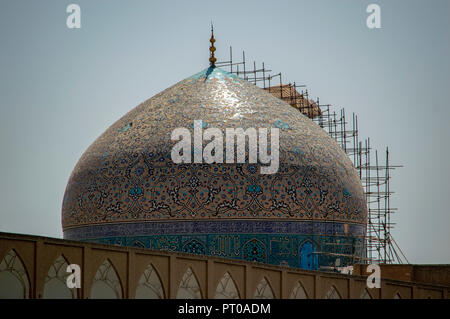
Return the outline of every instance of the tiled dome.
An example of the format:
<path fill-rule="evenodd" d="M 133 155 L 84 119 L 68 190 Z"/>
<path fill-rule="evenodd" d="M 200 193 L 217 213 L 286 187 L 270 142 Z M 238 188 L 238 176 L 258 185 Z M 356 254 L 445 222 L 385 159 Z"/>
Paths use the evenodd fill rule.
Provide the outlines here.
<path fill-rule="evenodd" d="M 362 246 L 367 219 L 366 204 L 360 179 L 349 158 L 332 138 L 312 121 L 286 103 L 252 84 L 218 68 L 211 67 L 180 82 L 149 99 L 129 112 L 104 132 L 82 155 L 70 177 L 63 200 L 62 221 L 65 238 L 178 251 L 252 260 L 274 264 L 285 264 L 315 269 L 318 265 L 334 263 L 335 257 L 325 253 L 336 240 L 344 260 L 346 255 L 362 256 L 364 250 Z M 194 120 L 202 120 L 203 128 L 220 128 L 224 133 L 226 128 L 279 128 L 280 164 L 277 174 L 260 174 L 259 164 L 175 164 L 171 158 L 171 151 L 175 142 L 170 139 L 173 129 L 184 127 L 192 131 Z M 305 257 L 306 251 L 320 252 L 309 257 Z"/>

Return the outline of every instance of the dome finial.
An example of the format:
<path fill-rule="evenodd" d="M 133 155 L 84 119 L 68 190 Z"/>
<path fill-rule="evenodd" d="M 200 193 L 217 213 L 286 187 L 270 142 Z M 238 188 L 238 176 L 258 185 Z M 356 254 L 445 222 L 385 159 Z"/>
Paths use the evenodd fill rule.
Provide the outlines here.
<path fill-rule="evenodd" d="M 211 21 L 211 36 L 210 41 L 211 45 L 209 51 L 210 49 L 210 59 L 209 57 L 210 65 L 211 67 L 215 67 L 215 63 L 217 59 L 215 58 L 214 53 L 216 49 L 214 45 L 215 40 L 213 30 L 213 24 Z"/>

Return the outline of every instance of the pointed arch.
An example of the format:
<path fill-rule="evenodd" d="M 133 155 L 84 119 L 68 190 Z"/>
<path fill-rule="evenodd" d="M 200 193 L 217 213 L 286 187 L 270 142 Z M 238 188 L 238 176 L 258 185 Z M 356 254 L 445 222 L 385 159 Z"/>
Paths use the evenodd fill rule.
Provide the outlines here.
<path fill-rule="evenodd" d="M 75 288 L 71 289 L 67 287 L 67 277 L 71 274 L 66 271 L 68 266 L 67 259 L 63 255 L 59 255 L 54 262 L 50 267 L 45 280 L 43 297 L 46 299 L 73 299 L 77 298 L 77 289 Z"/>
<path fill-rule="evenodd" d="M 290 296 L 289 299 L 308 299 L 307 293 L 306 292 L 303 286 L 299 280 L 296 285 L 292 291 Z"/>
<path fill-rule="evenodd" d="M 139 280 L 138 285 L 136 289 L 136 294 L 135 299 L 164 299 L 164 292 L 160 277 L 153 265 L 149 264 L 141 276 Z"/>
<path fill-rule="evenodd" d="M 205 245 L 203 243 L 196 239 L 192 239 L 183 246 L 182 250 L 187 253 L 204 255 L 206 251 Z"/>
<path fill-rule="evenodd" d="M 265 261 L 266 263 L 267 255 L 267 249 L 264 243 L 260 240 L 256 238 L 253 238 L 249 240 L 244 244 L 242 249 L 243 253 L 243 258 L 246 260 L 264 263 Z"/>
<path fill-rule="evenodd" d="M 216 289 L 214 299 L 238 299 L 240 298 L 238 290 L 234 281 L 229 272 L 225 272 L 225 273 L 220 280 Z"/>
<path fill-rule="evenodd" d="M 199 287 L 198 281 L 194 273 L 190 267 L 188 267 L 188 268 L 183 276 L 181 281 L 179 287 L 177 294 L 176 299 L 200 299 L 202 298 L 200 286 Z"/>
<path fill-rule="evenodd" d="M 318 256 L 316 252 L 317 250 L 316 246 L 311 240 L 307 239 L 301 244 L 299 249 L 300 263 L 300 268 L 305 269 L 313 270 L 317 270 L 318 268 Z"/>
<path fill-rule="evenodd" d="M 30 290 L 29 278 L 25 267 L 20 257 L 13 248 L 11 249 L 0 262 L 0 299 L 28 299 Z"/>
<path fill-rule="evenodd" d="M 259 283 L 256 288 L 253 298 L 254 299 L 274 299 L 274 294 L 272 289 L 267 279 L 264 277 Z"/>
<path fill-rule="evenodd" d="M 98 269 L 94 277 L 91 287 L 91 299 L 121 299 L 123 295 L 122 292 L 122 286 L 119 278 L 115 269 L 110 261 L 107 258 L 103 263 Z"/>
<path fill-rule="evenodd" d="M 373 299 L 371 295 L 367 289 L 366 287 L 361 294 L 360 297 L 360 299 Z"/>
<path fill-rule="evenodd" d="M 325 299 L 342 299 L 341 295 L 340 294 L 335 286 L 331 286 L 331 287 L 325 296 Z"/>

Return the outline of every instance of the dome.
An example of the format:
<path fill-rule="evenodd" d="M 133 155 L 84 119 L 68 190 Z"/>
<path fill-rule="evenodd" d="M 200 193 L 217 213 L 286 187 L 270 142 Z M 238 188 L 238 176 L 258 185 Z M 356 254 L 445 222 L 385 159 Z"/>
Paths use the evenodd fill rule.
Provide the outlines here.
<path fill-rule="evenodd" d="M 316 124 L 293 107 L 253 84 L 215 67 L 210 67 L 163 91 L 134 108 L 111 126 L 85 151 L 71 174 L 64 196 L 62 208 L 62 224 L 65 239 L 80 240 L 241 259 L 273 264 L 315 269 L 322 265 L 335 264 L 338 255 L 341 265 L 363 256 L 367 215 L 365 199 L 360 179 L 349 158 L 334 140 Z M 279 167 L 275 174 L 262 174 L 263 163 L 174 163 L 171 153 L 176 142 L 170 138 L 175 129 L 182 128 L 192 131 L 200 119 L 201 129 L 217 128 L 224 133 L 229 128 L 277 128 L 279 132 Z M 199 148 L 194 145 L 192 152 L 197 152 Z"/>

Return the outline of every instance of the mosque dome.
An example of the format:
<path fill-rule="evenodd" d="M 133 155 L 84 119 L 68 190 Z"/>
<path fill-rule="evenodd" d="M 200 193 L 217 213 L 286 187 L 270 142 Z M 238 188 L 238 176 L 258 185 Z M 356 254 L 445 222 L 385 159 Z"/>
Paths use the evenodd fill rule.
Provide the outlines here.
<path fill-rule="evenodd" d="M 217 256 L 314 269 L 335 263 L 337 256 L 341 256 L 340 264 L 350 263 L 364 254 L 364 237 L 367 220 L 367 209 L 361 181 L 349 158 L 334 140 L 320 127 L 293 107 L 260 88 L 221 69 L 212 66 L 163 91 L 134 108 L 111 126 L 85 151 L 71 174 L 64 196 L 62 208 L 62 224 L 65 239 L 70 239 Z M 262 174 L 260 168 L 268 164 L 256 163 L 174 163 L 171 153 L 176 142 L 170 138 L 177 127 L 194 132 L 194 121 L 201 124 L 199 129 L 217 128 L 225 135 L 226 129 L 277 128 L 279 132 L 279 168 L 275 174 Z M 192 153 L 198 152 L 198 146 L 193 146 Z M 208 141 L 203 141 L 200 147 L 204 147 Z"/>

